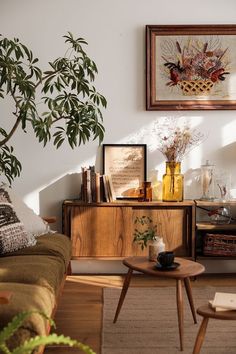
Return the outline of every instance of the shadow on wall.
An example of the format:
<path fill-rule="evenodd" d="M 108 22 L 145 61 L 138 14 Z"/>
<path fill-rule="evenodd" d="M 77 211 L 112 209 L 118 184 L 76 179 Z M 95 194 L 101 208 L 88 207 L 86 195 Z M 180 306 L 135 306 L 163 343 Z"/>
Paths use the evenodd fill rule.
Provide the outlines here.
<path fill-rule="evenodd" d="M 184 175 L 184 186 L 185 184 L 184 193 L 184 198 L 187 199 L 198 199 L 202 196 L 201 185 L 201 169 L 199 168 L 195 169 L 189 169 Z"/>
<path fill-rule="evenodd" d="M 232 178 L 232 182 L 236 183 L 235 180 L 234 176 L 236 176 L 236 161 L 235 157 L 236 147 L 236 141 L 232 143 L 222 147 L 216 151 L 216 155 L 214 161 L 216 165 L 216 169 L 218 167 L 226 170 L 230 173 Z M 235 184 L 231 187 L 236 188 L 236 184 Z"/>
<path fill-rule="evenodd" d="M 45 188 L 39 194 L 40 216 L 56 216 L 57 220 L 56 223 L 51 225 L 51 229 L 61 232 L 62 230 L 62 204 L 65 199 L 78 199 L 80 194 L 81 182 L 81 173 L 75 173 L 71 174 L 68 174 L 63 177 Z"/>
<path fill-rule="evenodd" d="M 62 228 L 62 204 L 65 199 L 78 199 L 80 194 L 81 182 L 81 173 L 71 173 L 64 176 L 48 186 L 39 192 L 39 203 L 40 209 L 39 211 L 41 216 L 57 216 L 57 222 L 52 225 L 52 229 L 61 232 Z M 236 184 L 234 176 L 236 175 L 235 151 L 236 145 L 235 142 L 218 149 L 212 152 L 207 156 L 210 161 L 220 168 L 228 170 L 232 177 L 232 181 Z M 198 199 L 202 197 L 201 180 L 201 169 L 199 168 L 187 170 L 184 175 L 185 192 L 184 199 Z M 95 159 L 95 167 L 96 171 L 102 171 L 102 152 L 100 147 L 97 152 Z M 158 196 L 161 192 L 161 187 L 162 173 L 158 178 Z M 231 187 L 236 189 L 236 185 L 232 184 Z M 236 190 L 234 195 L 231 196 L 236 197 Z"/>
<path fill-rule="evenodd" d="M 229 194 L 231 198 L 235 198 L 236 196 L 235 192 L 233 193 L 236 187 L 235 180 L 234 176 L 236 176 L 236 165 L 235 160 L 236 142 L 229 144 L 216 150 L 208 156 L 210 162 L 214 164 L 214 181 L 218 177 L 220 173 L 225 173 L 225 177 L 231 176 L 231 182 L 228 186 L 230 190 Z M 201 183 L 201 167 L 196 169 L 190 169 L 184 174 L 185 186 L 185 199 L 197 199 L 201 198 L 202 194 Z M 216 186 L 214 186 L 214 192 L 216 197 L 219 197 L 219 192 Z"/>
<path fill-rule="evenodd" d="M 81 189 L 81 185 L 82 177 L 80 172 L 76 172 L 65 175 L 49 185 L 39 192 L 39 212 L 41 216 L 56 216 L 57 218 L 56 223 L 51 225 L 51 229 L 61 232 L 62 230 L 62 204 L 64 200 L 69 199 L 79 199 Z M 94 164 L 96 171 L 102 171 L 102 146 L 98 147 L 93 159 L 84 160 L 81 165 L 87 167 Z"/>

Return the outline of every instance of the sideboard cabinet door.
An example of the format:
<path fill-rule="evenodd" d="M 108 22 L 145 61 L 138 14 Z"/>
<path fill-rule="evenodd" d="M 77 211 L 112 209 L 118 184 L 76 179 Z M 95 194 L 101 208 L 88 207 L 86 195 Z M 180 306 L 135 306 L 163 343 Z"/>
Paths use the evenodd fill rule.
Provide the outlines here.
<path fill-rule="evenodd" d="M 150 217 L 153 222 L 152 224 L 157 226 L 157 234 L 163 237 L 163 241 L 165 244 L 165 249 L 168 251 L 174 251 L 176 256 L 190 256 L 191 251 L 191 247 L 189 247 L 191 243 L 191 231 L 187 229 L 187 217 L 186 212 L 184 208 L 179 209 L 175 208 L 167 208 L 163 209 L 159 208 L 133 208 L 133 221 L 138 217 L 146 216 Z M 137 224 L 134 226 L 137 227 Z"/>
<path fill-rule="evenodd" d="M 71 209 L 71 228 L 72 250 L 72 255 L 74 258 L 83 256 L 84 257 L 119 257 L 142 254 L 135 245 L 133 245 L 131 236 L 132 222 L 132 209 L 128 207 L 110 207 L 76 206 Z"/>
<path fill-rule="evenodd" d="M 136 203 L 112 204 L 87 204 L 72 201 L 63 203 L 63 215 L 64 233 L 71 237 L 72 243 L 72 259 L 84 257 L 119 258 L 140 255 L 144 256 L 148 254 L 148 249 L 141 250 L 141 246 L 133 242 L 134 232 L 135 228 L 139 228 L 140 225 L 134 223 L 136 217 L 149 216 L 158 227 L 158 234 L 162 236 L 167 250 L 174 251 L 176 256 L 193 257 L 194 251 L 194 244 L 193 240 L 194 228 L 194 206 L 189 203 L 182 204 L 160 203 L 155 205 L 146 203 L 144 204 Z"/>

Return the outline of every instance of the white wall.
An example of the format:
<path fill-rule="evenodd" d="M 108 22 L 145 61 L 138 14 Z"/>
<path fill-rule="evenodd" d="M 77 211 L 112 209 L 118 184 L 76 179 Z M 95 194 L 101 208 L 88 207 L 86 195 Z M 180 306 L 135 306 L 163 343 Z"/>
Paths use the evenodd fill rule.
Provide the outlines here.
<path fill-rule="evenodd" d="M 199 197 L 199 186 L 188 178 L 208 158 L 219 167 L 227 167 L 233 175 L 231 187 L 236 188 L 236 166 L 235 162 L 236 118 L 235 111 L 188 111 L 180 113 L 174 112 L 153 112 L 145 110 L 145 24 L 227 24 L 236 23 L 236 0 L 198 0 L 165 1 L 161 0 L 53 0 L 0 0 L 0 33 L 8 37 L 19 37 L 39 57 L 42 69 L 47 69 L 47 62 L 65 53 L 65 47 L 62 37 L 68 31 L 85 38 L 89 43 L 88 52 L 98 66 L 99 74 L 95 85 L 108 99 L 108 108 L 104 113 L 104 121 L 106 132 L 104 143 L 129 143 L 141 129 L 150 127 L 151 123 L 157 118 L 168 116 L 182 116 L 187 118 L 202 131 L 207 132 L 208 137 L 201 146 L 191 152 L 183 161 L 183 171 L 186 175 L 185 197 Z M 62 199 L 78 196 L 80 179 L 78 173 L 82 166 L 96 163 L 100 167 L 101 158 L 97 143 L 93 142 L 72 151 L 67 145 L 56 151 L 51 144 L 44 148 L 38 143 L 29 128 L 29 134 L 19 131 L 13 141 L 17 154 L 23 165 L 23 171 L 20 178 L 15 180 L 14 185 L 16 190 L 35 211 L 43 215 L 57 215 L 60 221 Z M 164 170 L 164 157 L 157 151 L 148 152 L 148 170 L 159 169 L 159 180 Z M 1 124 L 7 126 L 11 110 L 10 103 L 4 106 L 1 101 Z M 143 139 L 136 139 L 137 143 L 148 143 L 148 136 Z M 56 228 L 60 229 L 59 221 Z"/>

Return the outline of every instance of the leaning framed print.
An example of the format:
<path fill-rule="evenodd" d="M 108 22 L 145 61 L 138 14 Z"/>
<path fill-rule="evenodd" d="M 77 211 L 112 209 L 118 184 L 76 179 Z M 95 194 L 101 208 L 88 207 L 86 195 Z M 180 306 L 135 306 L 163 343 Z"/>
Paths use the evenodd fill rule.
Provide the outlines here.
<path fill-rule="evenodd" d="M 111 181 L 116 198 L 117 199 L 137 199 L 139 195 L 139 187 L 141 186 L 142 182 L 146 180 L 146 160 L 147 151 L 146 144 L 103 144 L 103 173 L 110 176 Z"/>
<path fill-rule="evenodd" d="M 236 25 L 146 25 L 146 110 L 225 110 L 236 109 Z"/>

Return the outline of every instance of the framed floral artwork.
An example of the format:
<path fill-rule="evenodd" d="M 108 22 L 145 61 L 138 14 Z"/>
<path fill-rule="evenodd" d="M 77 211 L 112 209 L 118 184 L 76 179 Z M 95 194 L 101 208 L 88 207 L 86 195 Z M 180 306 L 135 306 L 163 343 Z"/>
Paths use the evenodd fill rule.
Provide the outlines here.
<path fill-rule="evenodd" d="M 146 25 L 146 110 L 229 110 L 236 109 L 236 25 Z"/>

